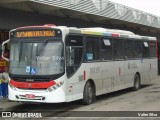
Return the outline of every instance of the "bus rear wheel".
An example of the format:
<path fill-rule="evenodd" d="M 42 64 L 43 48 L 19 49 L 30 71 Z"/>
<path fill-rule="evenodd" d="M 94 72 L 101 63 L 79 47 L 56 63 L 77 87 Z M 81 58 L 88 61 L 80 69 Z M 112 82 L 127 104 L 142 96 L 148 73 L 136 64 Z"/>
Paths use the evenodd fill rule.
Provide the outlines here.
<path fill-rule="evenodd" d="M 87 82 L 84 89 L 83 96 L 83 101 L 82 99 L 83 104 L 88 105 L 93 103 L 93 101 L 94 103 L 96 98 L 94 86 L 89 82 Z"/>
<path fill-rule="evenodd" d="M 135 91 L 139 90 L 141 86 L 140 76 L 137 74 L 135 74 L 134 81 L 134 85 L 132 89 Z"/>

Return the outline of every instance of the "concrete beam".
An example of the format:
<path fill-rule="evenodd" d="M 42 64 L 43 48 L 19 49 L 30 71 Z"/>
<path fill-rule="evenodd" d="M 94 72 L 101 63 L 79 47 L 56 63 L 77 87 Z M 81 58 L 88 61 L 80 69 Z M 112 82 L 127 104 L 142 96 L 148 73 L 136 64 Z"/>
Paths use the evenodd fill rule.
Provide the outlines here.
<path fill-rule="evenodd" d="M 0 4 L 3 3 L 1 4 L 6 4 L 11 3 L 18 2 L 31 1 L 29 0 L 1 0 L 0 3 Z"/>

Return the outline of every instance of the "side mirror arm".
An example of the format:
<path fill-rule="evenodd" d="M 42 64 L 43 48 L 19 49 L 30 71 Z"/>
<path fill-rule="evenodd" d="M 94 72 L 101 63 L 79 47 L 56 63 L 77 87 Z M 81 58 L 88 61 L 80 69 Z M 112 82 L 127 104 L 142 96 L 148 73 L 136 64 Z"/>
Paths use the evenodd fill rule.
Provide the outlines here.
<path fill-rule="evenodd" d="M 5 46 L 4 45 L 8 43 L 9 41 L 10 43 L 10 39 L 6 40 L 6 41 L 2 43 L 2 58 L 7 61 L 9 61 L 9 59 L 4 56 L 5 48 Z"/>

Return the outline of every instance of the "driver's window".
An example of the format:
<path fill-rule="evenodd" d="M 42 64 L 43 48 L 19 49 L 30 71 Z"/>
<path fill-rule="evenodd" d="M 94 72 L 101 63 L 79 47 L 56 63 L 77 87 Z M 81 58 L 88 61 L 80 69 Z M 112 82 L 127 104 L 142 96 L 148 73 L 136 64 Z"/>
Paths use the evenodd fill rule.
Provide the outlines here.
<path fill-rule="evenodd" d="M 67 75 L 68 77 L 72 75 L 79 67 L 81 63 L 83 56 L 82 58 L 83 50 L 83 36 L 73 35 L 69 35 L 66 39 L 66 58 L 67 62 L 66 60 L 67 70 Z"/>

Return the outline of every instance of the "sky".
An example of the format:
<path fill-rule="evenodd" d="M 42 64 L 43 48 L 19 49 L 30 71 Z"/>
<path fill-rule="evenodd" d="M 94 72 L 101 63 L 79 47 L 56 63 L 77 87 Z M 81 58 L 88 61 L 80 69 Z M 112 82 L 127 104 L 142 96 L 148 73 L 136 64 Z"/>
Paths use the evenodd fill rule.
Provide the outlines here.
<path fill-rule="evenodd" d="M 145 12 L 150 13 L 157 16 L 160 16 L 160 0 L 108 0 L 116 3 L 119 3 L 123 5 L 137 9 Z"/>

